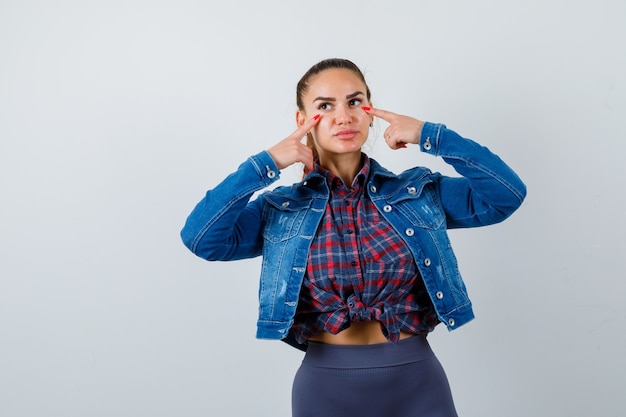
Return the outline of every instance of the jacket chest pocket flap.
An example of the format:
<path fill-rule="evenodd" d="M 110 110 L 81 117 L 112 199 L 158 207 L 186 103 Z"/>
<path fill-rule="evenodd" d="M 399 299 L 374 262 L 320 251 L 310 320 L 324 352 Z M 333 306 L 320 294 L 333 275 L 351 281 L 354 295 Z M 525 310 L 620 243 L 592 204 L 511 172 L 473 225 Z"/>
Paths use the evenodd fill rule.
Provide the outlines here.
<path fill-rule="evenodd" d="M 440 228 L 445 219 L 445 216 L 432 180 L 427 178 L 422 178 L 409 183 L 395 191 L 387 200 L 389 204 L 405 216 L 414 224 L 420 227 L 428 229 L 436 229 Z"/>
<path fill-rule="evenodd" d="M 283 195 L 269 194 L 265 196 L 267 202 L 264 215 L 265 223 L 263 230 L 264 239 L 272 243 L 277 243 L 297 236 L 300 232 L 301 226 L 307 212 L 311 205 L 311 200 L 294 200 Z"/>

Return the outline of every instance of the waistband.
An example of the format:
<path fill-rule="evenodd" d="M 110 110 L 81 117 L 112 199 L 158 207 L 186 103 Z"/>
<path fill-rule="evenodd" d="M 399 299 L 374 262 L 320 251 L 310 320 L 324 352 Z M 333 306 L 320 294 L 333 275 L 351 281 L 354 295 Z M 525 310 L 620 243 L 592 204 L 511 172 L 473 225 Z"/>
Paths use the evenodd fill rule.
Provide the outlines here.
<path fill-rule="evenodd" d="M 335 345 L 309 341 L 303 364 L 310 366 L 348 369 L 363 368 L 384 367 L 417 362 L 432 358 L 434 354 L 427 340 L 425 335 L 415 335 L 395 343 L 389 342 L 371 345 Z"/>

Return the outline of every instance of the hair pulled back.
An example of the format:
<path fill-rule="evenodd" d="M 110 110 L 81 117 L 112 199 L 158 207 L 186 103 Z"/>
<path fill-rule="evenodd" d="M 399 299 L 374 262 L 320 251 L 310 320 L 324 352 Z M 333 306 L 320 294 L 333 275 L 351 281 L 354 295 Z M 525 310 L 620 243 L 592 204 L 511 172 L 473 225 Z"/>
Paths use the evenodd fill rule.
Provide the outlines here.
<path fill-rule="evenodd" d="M 299 110 L 304 111 L 304 106 L 303 97 L 309 89 L 311 79 L 322 72 L 331 69 L 346 69 L 351 71 L 362 81 L 366 88 L 366 96 L 369 102 L 371 99 L 371 93 L 364 76 L 359 67 L 350 60 L 338 58 L 329 58 L 321 61 L 311 67 L 302 77 L 297 84 L 296 93 L 296 103 Z M 320 159 L 313 140 L 312 133 L 307 133 L 307 145 L 313 150 L 313 156 L 315 160 Z"/>

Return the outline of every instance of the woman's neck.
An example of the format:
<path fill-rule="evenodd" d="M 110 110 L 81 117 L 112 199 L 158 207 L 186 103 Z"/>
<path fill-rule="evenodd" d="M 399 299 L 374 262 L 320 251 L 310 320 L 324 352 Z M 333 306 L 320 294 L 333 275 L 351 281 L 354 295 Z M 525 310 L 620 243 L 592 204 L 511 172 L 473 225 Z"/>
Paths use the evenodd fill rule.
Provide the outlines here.
<path fill-rule="evenodd" d="M 362 167 L 362 156 L 361 152 L 348 154 L 320 155 L 320 165 L 334 174 L 341 178 L 346 186 L 350 187 L 355 177 Z"/>

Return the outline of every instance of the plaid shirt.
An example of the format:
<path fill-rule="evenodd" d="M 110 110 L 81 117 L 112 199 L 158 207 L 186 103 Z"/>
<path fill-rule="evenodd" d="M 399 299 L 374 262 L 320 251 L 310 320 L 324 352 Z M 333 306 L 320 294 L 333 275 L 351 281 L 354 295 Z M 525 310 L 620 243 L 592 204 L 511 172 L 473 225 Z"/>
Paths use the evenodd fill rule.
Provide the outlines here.
<path fill-rule="evenodd" d="M 415 334 L 431 332 L 439 321 L 409 248 L 395 230 L 380 214 L 364 190 L 370 169 L 369 159 L 365 154 L 363 167 L 353 181 L 351 188 L 346 187 L 340 178 L 316 164 L 315 170 L 324 176 L 332 192 L 322 220 L 311 246 L 293 330 L 299 343 L 304 343 L 306 339 L 323 331 L 335 334 L 349 327 L 352 321 L 380 321 L 384 336 L 394 343 L 400 339 L 400 330 Z"/>

